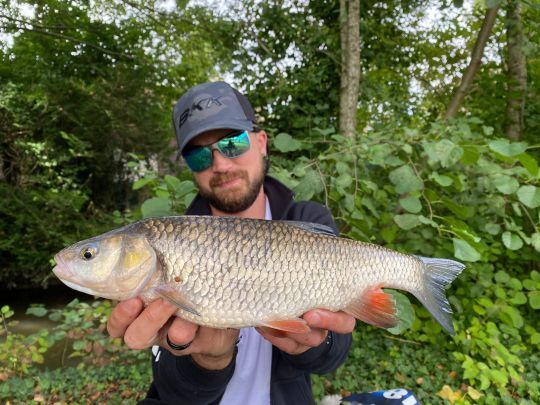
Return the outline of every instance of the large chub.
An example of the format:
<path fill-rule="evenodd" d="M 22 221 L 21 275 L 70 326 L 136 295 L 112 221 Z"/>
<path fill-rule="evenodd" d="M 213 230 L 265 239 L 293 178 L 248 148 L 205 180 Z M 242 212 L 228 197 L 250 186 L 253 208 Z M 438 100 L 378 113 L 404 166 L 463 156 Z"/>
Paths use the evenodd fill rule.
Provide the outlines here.
<path fill-rule="evenodd" d="M 452 311 L 448 300 L 445 294 L 445 288 L 462 272 L 465 267 L 463 264 L 453 260 L 432 258 L 417 256 L 424 266 L 423 277 L 424 275 L 424 289 L 416 294 L 416 296 L 431 314 L 441 325 L 445 329 L 452 335 L 455 334 L 452 322 L 451 315 Z"/>

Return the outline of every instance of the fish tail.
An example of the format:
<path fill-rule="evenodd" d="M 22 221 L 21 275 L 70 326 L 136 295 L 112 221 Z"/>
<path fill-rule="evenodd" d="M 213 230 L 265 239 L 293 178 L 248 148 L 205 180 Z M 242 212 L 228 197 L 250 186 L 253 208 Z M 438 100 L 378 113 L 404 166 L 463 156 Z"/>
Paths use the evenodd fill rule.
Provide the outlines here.
<path fill-rule="evenodd" d="M 455 333 L 451 317 L 452 311 L 449 302 L 445 294 L 445 288 L 451 284 L 458 275 L 462 272 L 465 267 L 462 263 L 453 260 L 436 258 L 431 258 L 416 256 L 422 263 L 423 267 L 424 287 L 423 291 L 417 292 L 416 296 L 431 314 L 441 325 L 445 329 L 453 336 Z"/>

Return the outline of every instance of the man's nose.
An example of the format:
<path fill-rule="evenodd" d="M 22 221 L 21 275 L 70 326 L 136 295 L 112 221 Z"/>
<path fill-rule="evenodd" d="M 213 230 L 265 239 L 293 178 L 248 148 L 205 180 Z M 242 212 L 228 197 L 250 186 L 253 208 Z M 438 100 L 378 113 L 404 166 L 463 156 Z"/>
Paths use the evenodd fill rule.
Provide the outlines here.
<path fill-rule="evenodd" d="M 233 165 L 232 160 L 228 158 L 223 156 L 218 150 L 213 150 L 213 161 L 212 170 L 218 172 L 225 172 L 229 170 L 232 166 Z"/>

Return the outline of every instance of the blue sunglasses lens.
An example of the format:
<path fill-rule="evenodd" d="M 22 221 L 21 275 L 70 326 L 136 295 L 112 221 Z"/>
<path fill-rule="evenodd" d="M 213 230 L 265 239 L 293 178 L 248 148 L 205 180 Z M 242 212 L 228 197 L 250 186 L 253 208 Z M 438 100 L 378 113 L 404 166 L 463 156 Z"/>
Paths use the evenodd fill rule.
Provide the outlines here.
<path fill-rule="evenodd" d="M 207 147 L 200 147 L 187 152 L 182 155 L 191 171 L 198 172 L 202 171 L 206 169 L 211 166 L 212 162 L 212 151 Z"/>
<path fill-rule="evenodd" d="M 245 131 L 227 136 L 223 138 L 211 145 L 196 147 L 193 148 L 184 152 L 183 156 L 190 170 L 197 172 L 205 170 L 212 165 L 213 159 L 212 150 L 216 149 L 224 156 L 228 158 L 235 158 L 240 156 L 249 150 L 250 146 L 249 134 Z"/>

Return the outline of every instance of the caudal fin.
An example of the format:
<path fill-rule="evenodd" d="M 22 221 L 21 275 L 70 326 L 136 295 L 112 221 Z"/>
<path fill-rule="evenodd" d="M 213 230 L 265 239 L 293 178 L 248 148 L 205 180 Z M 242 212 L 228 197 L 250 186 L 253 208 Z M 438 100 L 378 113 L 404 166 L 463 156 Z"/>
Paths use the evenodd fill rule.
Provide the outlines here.
<path fill-rule="evenodd" d="M 451 317 L 452 311 L 445 293 L 445 288 L 452 283 L 455 278 L 462 272 L 465 267 L 462 263 L 453 260 L 423 257 L 417 256 L 424 265 L 424 287 L 423 291 L 417 292 L 416 296 L 431 314 L 441 325 L 445 329 L 453 336 L 455 333 Z"/>

